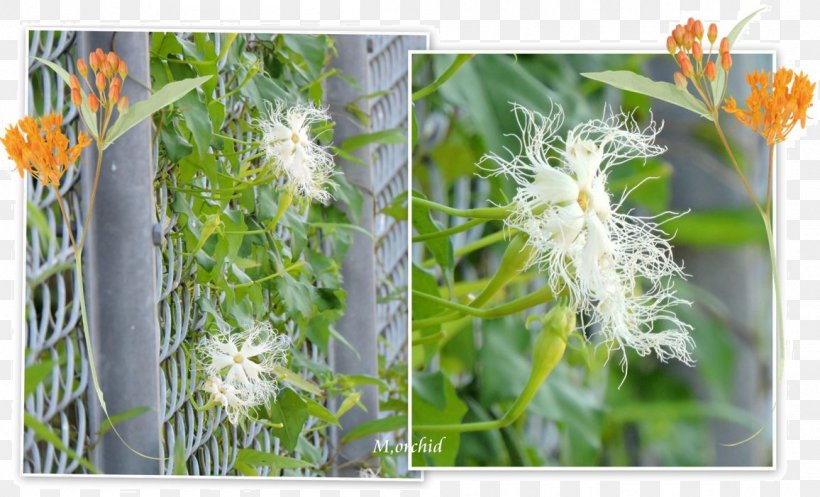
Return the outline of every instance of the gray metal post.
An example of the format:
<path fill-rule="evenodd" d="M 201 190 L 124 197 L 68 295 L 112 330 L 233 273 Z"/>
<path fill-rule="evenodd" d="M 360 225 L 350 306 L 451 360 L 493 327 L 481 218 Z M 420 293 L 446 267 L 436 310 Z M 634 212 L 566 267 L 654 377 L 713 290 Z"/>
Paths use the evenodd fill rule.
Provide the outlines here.
<path fill-rule="evenodd" d="M 117 430 L 134 449 L 153 457 L 160 456 L 159 336 L 155 295 L 155 267 L 151 228 L 154 205 L 152 185 L 152 144 L 150 122 L 144 121 L 119 138 L 104 154 L 92 221 L 84 251 L 86 295 L 96 365 L 109 413 L 114 415 L 139 406 L 149 407 L 148 412 L 117 425 Z M 113 48 L 129 65 L 129 73 L 122 92 L 132 103 L 146 99 L 150 85 L 148 52 L 149 42 L 147 33 L 116 32 L 82 32 L 78 52 L 84 56 L 98 47 L 107 52 Z M 107 474 L 160 474 L 160 462 L 136 455 L 109 430 L 94 451 L 94 462 Z M 83 154 L 82 167 L 83 206 L 86 213 L 92 191 L 97 157 L 93 145 Z M 96 426 L 104 421 L 103 413 L 97 412 Z"/>
<path fill-rule="evenodd" d="M 330 352 L 331 363 L 339 374 L 362 374 L 378 376 L 377 346 L 375 258 L 373 239 L 357 232 L 353 236 L 353 243 L 343 263 L 342 274 L 347 297 L 347 311 L 337 324 L 338 331 L 349 341 L 354 351 L 338 341 L 333 341 Z M 336 36 L 337 56 L 331 64 L 358 83 L 357 88 L 340 78 L 332 78 L 327 85 L 328 104 L 336 124 L 334 138 L 337 144 L 352 136 L 367 132 L 345 109 L 346 105 L 369 92 L 369 69 L 367 55 L 367 37 L 358 35 Z M 360 226 L 370 233 L 374 233 L 374 221 L 372 187 L 371 147 L 367 146 L 356 151 L 356 156 L 364 161 L 365 165 L 357 164 L 341 159 L 337 161 L 349 182 L 360 189 L 364 196 Z M 342 429 L 331 430 L 331 442 L 334 447 L 339 447 L 340 439 L 346 431 L 361 424 L 378 418 L 378 393 L 376 385 L 363 386 L 361 401 L 368 411 L 353 409 L 341 418 Z M 341 446 L 339 465 L 351 461 L 368 459 L 373 450 L 376 438 L 374 434 Z M 361 465 L 352 464 L 333 470 L 340 475 L 355 475 Z M 358 105 L 367 105 L 366 99 Z"/>

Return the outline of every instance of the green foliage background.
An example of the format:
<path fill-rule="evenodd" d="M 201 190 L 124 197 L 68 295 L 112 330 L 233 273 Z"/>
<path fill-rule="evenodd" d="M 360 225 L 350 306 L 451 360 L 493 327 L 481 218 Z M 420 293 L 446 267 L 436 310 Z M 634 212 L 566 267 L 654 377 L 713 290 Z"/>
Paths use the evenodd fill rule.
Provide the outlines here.
<path fill-rule="evenodd" d="M 620 351 L 612 354 L 575 334 L 565 357 L 540 390 L 525 416 L 512 426 L 499 430 L 461 434 L 448 432 L 442 454 L 414 454 L 414 464 L 424 466 L 710 466 L 723 464 L 714 446 L 714 420 L 736 422 L 750 434 L 763 427 L 756 446 L 755 465 L 771 465 L 771 417 L 743 410 L 734 405 L 738 335 L 732 317 L 727 315 L 720 296 L 706 294 L 693 280 L 679 285 L 679 292 L 696 305 L 678 310 L 679 317 L 694 326 L 696 367 L 690 368 L 628 353 L 629 373 L 625 380 L 619 364 Z M 476 163 L 488 151 L 518 150 L 518 127 L 510 102 L 547 114 L 551 100 L 562 105 L 567 118 L 559 135 L 581 122 L 601 115 L 605 104 L 635 112 L 639 122 L 647 120 L 649 109 L 658 104 L 644 96 L 615 90 L 579 75 L 584 72 L 627 69 L 643 74 L 654 56 L 619 54 L 523 54 L 519 56 L 479 54 L 467 61 L 435 91 L 414 101 L 412 182 L 416 194 L 447 205 L 465 208 L 507 204 L 515 193 L 514 183 L 502 177 L 481 178 Z M 420 331 L 426 336 L 442 331 L 449 337 L 442 343 L 413 346 L 413 424 L 473 422 L 500 418 L 522 389 L 530 369 L 531 346 L 538 328 L 523 314 L 492 320 L 466 318 Z M 413 244 L 413 290 L 457 300 L 479 291 L 484 278 L 491 277 L 505 243 L 496 243 L 459 258 L 465 238 L 451 237 Z M 765 253 L 764 231 L 751 208 L 732 210 L 698 210 L 664 225 L 677 247 L 687 250 L 750 250 Z M 659 214 L 669 209 L 675 166 L 661 157 L 644 162 L 635 161 L 613 169 L 608 189 L 615 194 L 653 176 L 633 191 L 625 208 L 634 208 L 644 214 Z M 412 62 L 414 93 L 446 74 L 457 56 L 448 54 L 416 54 Z M 771 374 L 771 326 L 762 321 L 755 333 L 765 338 L 752 345 L 756 361 L 752 374 Z M 416 234 L 430 233 L 462 222 L 414 206 L 413 224 Z M 545 284 L 533 269 L 519 277 L 494 303 L 509 301 Z M 438 305 L 422 299 L 413 299 L 412 319 L 421 319 L 444 312 Z M 695 126 L 691 133 L 711 154 L 720 155 L 705 129 Z M 474 238 L 500 232 L 501 222 L 490 222 Z M 771 401 L 770 389 L 759 393 L 764 403 Z M 531 310 L 534 317 L 544 313 L 544 306 Z M 425 434 L 414 432 L 416 442 Z M 747 445 L 733 450 L 752 450 Z"/>

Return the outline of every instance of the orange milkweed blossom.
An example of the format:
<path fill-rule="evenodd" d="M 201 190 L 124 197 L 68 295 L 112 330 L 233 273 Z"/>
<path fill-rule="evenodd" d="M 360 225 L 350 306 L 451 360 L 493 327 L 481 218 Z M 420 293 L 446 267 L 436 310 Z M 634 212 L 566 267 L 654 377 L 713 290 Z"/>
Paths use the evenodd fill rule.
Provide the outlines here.
<path fill-rule="evenodd" d="M 69 139 L 60 129 L 62 122 L 62 115 L 54 113 L 49 113 L 36 120 L 30 116 L 23 117 L 17 124 L 8 127 L 4 136 L 0 140 L 5 148 L 9 158 L 13 160 L 21 177 L 27 171 L 45 185 L 59 186 L 60 179 L 70 165 L 75 163 L 84 148 L 92 142 L 87 133 L 79 133 L 76 144 L 69 147 Z"/>
<path fill-rule="evenodd" d="M 798 123 L 805 129 L 808 110 L 812 105 L 816 83 L 810 81 L 802 71 L 798 75 L 790 69 L 780 68 L 773 74 L 766 71 L 755 71 L 746 75 L 746 80 L 751 89 L 751 93 L 745 102 L 746 108 L 739 108 L 733 97 L 726 99 L 723 110 L 735 116 L 742 124 L 751 128 L 766 139 L 767 143 L 771 145 L 784 141 L 787 136 Z"/>

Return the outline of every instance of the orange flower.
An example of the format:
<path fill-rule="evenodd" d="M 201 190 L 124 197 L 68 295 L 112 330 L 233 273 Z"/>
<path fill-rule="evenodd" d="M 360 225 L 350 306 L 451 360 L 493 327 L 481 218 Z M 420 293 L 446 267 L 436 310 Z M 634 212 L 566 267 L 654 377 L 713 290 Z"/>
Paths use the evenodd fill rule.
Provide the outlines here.
<path fill-rule="evenodd" d="M 738 108 L 733 96 L 726 100 L 723 110 L 733 115 L 743 124 L 763 136 L 770 145 L 783 141 L 798 122 L 805 129 L 807 110 L 811 107 L 816 83 L 812 83 L 802 71 L 798 76 L 790 69 L 780 68 L 774 74 L 764 71 L 747 74 L 746 80 L 751 89 L 751 93 L 745 103 L 746 109 Z"/>
<path fill-rule="evenodd" d="M 38 121 L 27 115 L 16 124 L 8 127 L 4 137 L 0 139 L 10 159 L 14 161 L 21 178 L 26 170 L 45 185 L 59 186 L 60 179 L 69 166 L 75 163 L 83 149 L 89 145 L 91 141 L 87 134 L 81 132 L 74 146 L 69 147 L 69 140 L 61 131 L 62 115 L 53 113 L 44 115 Z"/>

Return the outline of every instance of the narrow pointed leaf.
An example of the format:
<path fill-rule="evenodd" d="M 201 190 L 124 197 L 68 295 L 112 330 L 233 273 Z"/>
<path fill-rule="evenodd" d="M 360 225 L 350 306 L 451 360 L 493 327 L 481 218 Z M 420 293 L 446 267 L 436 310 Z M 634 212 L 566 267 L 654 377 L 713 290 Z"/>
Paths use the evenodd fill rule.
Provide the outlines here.
<path fill-rule="evenodd" d="M 716 105 L 720 104 L 727 82 L 726 74 L 718 59 L 717 64 L 717 74 L 715 80 L 711 82 L 713 98 Z M 747 26 L 750 21 L 767 7 L 761 7 L 756 10 L 738 22 L 730 32 L 727 37 L 729 41 L 730 50 L 734 45 L 735 41 L 743 29 Z"/>
<path fill-rule="evenodd" d="M 631 71 L 605 71 L 597 72 L 581 73 L 584 77 L 605 83 L 620 89 L 637 93 L 668 102 L 691 111 L 707 119 L 712 120 L 705 106 L 686 91 L 680 89 L 672 83 L 655 81 Z"/>

